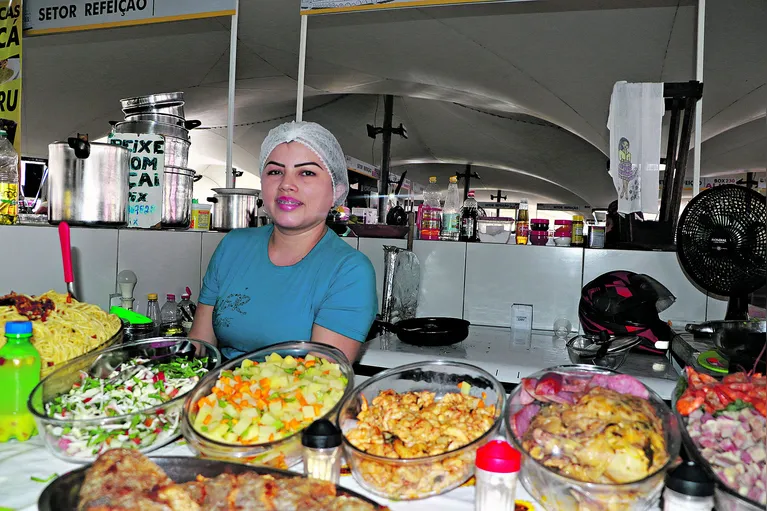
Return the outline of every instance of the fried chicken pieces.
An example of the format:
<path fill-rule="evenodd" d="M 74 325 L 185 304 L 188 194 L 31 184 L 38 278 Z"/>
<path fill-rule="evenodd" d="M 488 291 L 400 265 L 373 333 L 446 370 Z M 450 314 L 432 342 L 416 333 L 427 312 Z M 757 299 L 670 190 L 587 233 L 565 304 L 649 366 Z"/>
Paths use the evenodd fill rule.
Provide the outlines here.
<path fill-rule="evenodd" d="M 128 449 L 114 449 L 102 454 L 87 472 L 81 489 L 78 511 L 248 511 L 252 510 L 285 511 L 373 511 L 375 506 L 353 497 L 336 495 L 336 486 L 328 482 L 302 478 L 276 478 L 251 472 L 236 474 L 224 473 L 212 478 L 198 477 L 196 481 L 176 484 L 155 464 L 141 453 Z"/>

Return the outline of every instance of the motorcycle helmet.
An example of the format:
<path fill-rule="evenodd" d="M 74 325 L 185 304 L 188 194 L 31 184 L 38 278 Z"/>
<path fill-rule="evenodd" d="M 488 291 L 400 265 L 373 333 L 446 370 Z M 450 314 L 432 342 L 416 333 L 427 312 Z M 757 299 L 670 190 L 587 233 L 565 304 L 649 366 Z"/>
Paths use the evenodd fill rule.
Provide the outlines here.
<path fill-rule="evenodd" d="M 622 270 L 605 273 L 583 286 L 579 307 L 579 318 L 585 335 L 598 335 L 602 332 L 617 336 L 632 335 L 640 337 L 640 342 L 635 348 L 649 353 L 663 354 L 668 350 L 674 334 L 668 323 L 660 319 L 658 314 L 674 303 L 675 299 L 674 295 L 655 279 L 645 275 Z"/>

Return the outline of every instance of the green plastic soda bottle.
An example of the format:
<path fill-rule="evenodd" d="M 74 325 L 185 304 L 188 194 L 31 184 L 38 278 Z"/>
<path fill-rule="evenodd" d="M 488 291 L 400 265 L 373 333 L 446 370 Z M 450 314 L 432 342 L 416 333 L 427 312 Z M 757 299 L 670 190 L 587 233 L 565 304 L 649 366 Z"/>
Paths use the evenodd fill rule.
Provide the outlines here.
<path fill-rule="evenodd" d="M 5 323 L 5 331 L 6 343 L 0 350 L 0 416 L 0 442 L 5 442 L 14 437 L 21 441 L 25 441 L 36 434 L 36 425 L 32 414 L 28 411 L 27 402 L 32 391 L 40 381 L 41 365 L 41 358 L 35 347 L 31 344 L 32 332 L 32 323 L 28 321 L 14 321 Z"/>

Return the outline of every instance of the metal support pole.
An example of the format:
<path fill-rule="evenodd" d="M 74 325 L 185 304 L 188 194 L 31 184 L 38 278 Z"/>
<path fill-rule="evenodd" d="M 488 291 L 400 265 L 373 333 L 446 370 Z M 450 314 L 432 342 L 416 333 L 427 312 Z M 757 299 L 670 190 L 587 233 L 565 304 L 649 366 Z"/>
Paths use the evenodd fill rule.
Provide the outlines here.
<path fill-rule="evenodd" d="M 300 25 L 299 61 L 297 84 L 296 122 L 299 122 L 303 120 L 303 110 L 304 98 L 305 78 L 306 56 L 306 51 L 308 27 L 308 16 L 302 15 Z"/>
<path fill-rule="evenodd" d="M 384 98 L 384 115 L 382 137 L 382 155 L 381 174 L 379 184 L 379 198 L 378 211 L 379 223 L 385 223 L 386 207 L 388 201 L 389 189 L 389 178 L 390 170 L 391 148 L 392 125 L 393 117 L 393 105 L 394 95 L 386 95 Z"/>
<path fill-rule="evenodd" d="M 695 116 L 695 110 L 692 106 L 696 99 L 691 97 L 686 100 L 685 113 L 682 126 L 680 145 L 680 154 L 676 166 L 672 192 L 670 208 L 668 212 L 669 219 L 673 233 L 676 229 L 681 205 L 681 199 L 685 170 L 687 166 L 690 138 Z"/>
<path fill-rule="evenodd" d="M 234 188 L 233 157 L 235 103 L 236 71 L 238 32 L 239 6 L 239 0 L 236 0 L 235 13 L 232 17 L 231 21 L 230 38 L 230 55 L 229 66 L 228 89 L 227 122 L 227 133 L 226 178 L 226 188 Z"/>
<path fill-rule="evenodd" d="M 702 105 L 703 100 L 702 98 L 696 103 L 695 116 L 694 149 L 693 174 L 693 197 L 699 194 L 701 157 Z M 706 4 L 706 0 L 698 0 L 697 13 L 696 65 L 696 81 L 703 83 L 704 49 L 705 16 Z M 680 169 L 683 173 L 687 169 Z"/>
<path fill-rule="evenodd" d="M 464 180 L 464 202 L 468 197 L 468 193 L 470 190 L 471 169 L 471 165 L 467 163 L 465 173 L 463 176 Z"/>
<path fill-rule="evenodd" d="M 662 196 L 659 217 L 660 221 L 669 221 L 668 212 L 671 205 L 671 198 L 677 159 L 678 131 L 677 131 L 681 106 L 679 99 L 672 99 L 671 112 L 671 118 L 669 127 L 667 153 L 666 156 L 666 166 L 664 175 Z"/>

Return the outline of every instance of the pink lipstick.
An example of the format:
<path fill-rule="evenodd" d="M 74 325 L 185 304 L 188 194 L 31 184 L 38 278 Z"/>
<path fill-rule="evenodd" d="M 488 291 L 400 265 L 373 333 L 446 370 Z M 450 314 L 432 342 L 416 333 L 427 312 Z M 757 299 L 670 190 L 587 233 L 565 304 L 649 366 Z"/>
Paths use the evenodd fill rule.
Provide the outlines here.
<path fill-rule="evenodd" d="M 275 201 L 277 205 L 281 210 L 289 212 L 294 210 L 303 205 L 302 202 L 294 198 L 287 196 L 279 196 Z"/>

